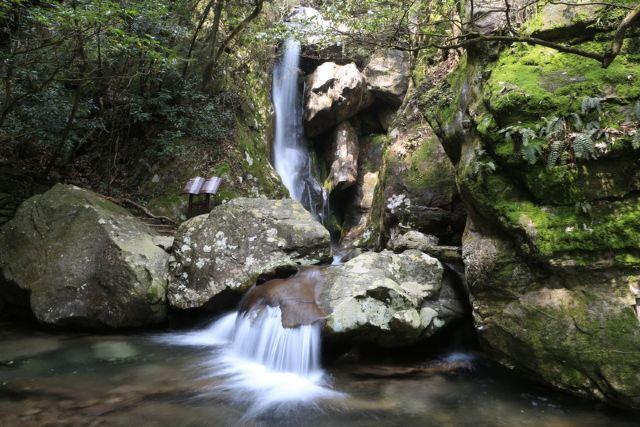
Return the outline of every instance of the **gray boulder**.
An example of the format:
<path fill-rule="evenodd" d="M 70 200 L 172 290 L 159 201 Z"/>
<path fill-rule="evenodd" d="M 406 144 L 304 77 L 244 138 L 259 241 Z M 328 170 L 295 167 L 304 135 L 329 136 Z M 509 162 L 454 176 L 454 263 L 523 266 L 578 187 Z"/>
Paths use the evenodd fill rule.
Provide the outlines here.
<path fill-rule="evenodd" d="M 15 217 L 0 229 L 0 294 L 9 304 L 29 306 L 37 319 L 44 324 L 85 328 L 113 328 L 136 327 L 160 322 L 165 319 L 168 254 L 153 243 L 156 233 L 124 209 L 89 191 L 73 186 L 58 184 L 46 193 L 32 197 L 22 204 Z"/>
<path fill-rule="evenodd" d="M 323 272 L 325 284 L 319 296 L 319 305 L 324 312 L 328 314 L 325 327 L 326 334 L 336 338 L 346 338 L 358 342 L 367 342 L 389 347 L 411 344 L 433 335 L 452 321 L 463 316 L 465 307 L 461 293 L 456 289 L 456 285 L 437 259 L 416 250 L 408 250 L 401 254 L 395 254 L 389 251 L 364 253 L 341 265 L 328 267 Z"/>
<path fill-rule="evenodd" d="M 370 61 L 363 72 L 368 88 L 374 96 L 396 107 L 400 106 L 408 89 L 411 74 L 410 65 L 410 55 L 408 52 L 395 49 L 389 49 L 375 52 Z"/>
<path fill-rule="evenodd" d="M 372 104 L 373 98 L 367 89 L 364 77 L 353 63 L 339 65 L 333 62 L 325 62 L 319 66 L 307 79 L 305 98 L 305 120 L 304 125 L 307 136 L 314 137 L 319 135 L 358 113 L 358 112 Z"/>
<path fill-rule="evenodd" d="M 230 295 L 241 295 L 254 285 L 259 277 L 272 274 L 279 270 L 314 264 L 330 259 L 330 233 L 319 223 L 297 202 L 290 199 L 276 200 L 245 198 L 238 198 L 216 207 L 209 214 L 195 217 L 181 225 L 177 232 L 173 248 L 175 259 L 172 263 L 168 296 L 171 306 L 179 310 L 232 303 L 226 298 Z"/>

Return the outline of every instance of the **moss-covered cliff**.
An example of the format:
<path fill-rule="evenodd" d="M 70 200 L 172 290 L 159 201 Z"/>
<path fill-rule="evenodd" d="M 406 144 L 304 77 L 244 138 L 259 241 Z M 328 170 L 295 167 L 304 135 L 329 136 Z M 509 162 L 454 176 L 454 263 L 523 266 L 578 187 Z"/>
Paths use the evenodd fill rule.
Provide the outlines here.
<path fill-rule="evenodd" d="M 640 204 L 638 197 L 640 170 L 640 144 L 637 136 L 640 123 L 640 53 L 629 39 L 626 54 L 620 56 L 605 70 L 599 62 L 544 47 L 526 45 L 488 46 L 472 50 L 443 84 L 423 83 L 422 108 L 455 165 L 457 185 L 471 217 L 463 241 L 463 253 L 477 327 L 484 346 L 505 365 L 520 368 L 555 386 L 586 396 L 595 397 L 620 406 L 640 407 L 640 335 L 637 301 L 640 296 Z M 603 23 L 593 17 L 606 15 L 607 7 L 601 6 L 587 15 L 556 21 L 553 35 L 571 37 Z M 549 9 L 542 9 L 534 17 L 529 30 L 543 35 L 543 23 L 553 18 Z M 603 51 L 607 42 L 596 35 L 579 47 L 586 50 Z"/>

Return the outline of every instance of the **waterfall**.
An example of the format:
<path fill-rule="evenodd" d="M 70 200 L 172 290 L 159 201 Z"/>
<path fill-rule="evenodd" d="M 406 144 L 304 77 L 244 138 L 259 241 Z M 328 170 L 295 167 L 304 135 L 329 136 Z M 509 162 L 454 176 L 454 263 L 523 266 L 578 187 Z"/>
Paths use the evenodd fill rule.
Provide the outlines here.
<path fill-rule="evenodd" d="M 318 401 L 341 399 L 344 395 L 329 388 L 320 365 L 321 325 L 317 323 L 290 328 L 283 327 L 280 308 L 265 306 L 245 313 L 233 312 L 212 323 L 208 328 L 198 331 L 164 336 L 159 339 L 168 344 L 215 348 L 205 366 L 205 377 L 223 379 L 210 391 L 215 394 L 229 393 L 233 400 L 247 405 L 246 418 L 258 417 L 268 412 L 283 412 L 299 406 L 316 405 Z"/>
<path fill-rule="evenodd" d="M 325 219 L 325 204 L 326 196 L 322 187 L 314 176 L 312 160 L 302 124 L 303 116 L 302 99 L 299 93 L 298 71 L 301 46 L 299 42 L 293 39 L 289 39 L 284 43 L 282 56 L 274 67 L 273 78 L 272 96 L 275 113 L 275 137 L 273 149 L 273 163 L 285 186 L 289 191 L 291 197 L 300 202 L 311 213 L 321 221 Z"/>

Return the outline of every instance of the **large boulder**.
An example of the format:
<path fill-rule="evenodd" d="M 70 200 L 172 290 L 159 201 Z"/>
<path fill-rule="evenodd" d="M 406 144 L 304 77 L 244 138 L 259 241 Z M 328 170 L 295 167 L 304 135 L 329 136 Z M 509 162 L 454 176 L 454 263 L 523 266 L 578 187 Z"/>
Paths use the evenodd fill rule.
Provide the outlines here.
<path fill-rule="evenodd" d="M 11 304 L 28 306 L 39 321 L 47 325 L 86 328 L 113 328 L 138 327 L 163 321 L 166 315 L 166 294 L 168 254 L 153 242 L 157 234 L 122 208 L 89 191 L 73 186 L 58 184 L 46 193 L 32 197 L 22 204 L 15 217 L 0 229 L 0 294 Z"/>
<path fill-rule="evenodd" d="M 319 305 L 327 315 L 325 328 L 327 335 L 335 339 L 346 339 L 353 342 L 364 342 L 389 347 L 411 344 L 433 335 L 453 321 L 462 317 L 466 306 L 464 293 L 458 288 L 454 277 L 447 272 L 438 260 L 417 250 L 409 250 L 397 255 L 389 251 L 364 253 L 341 265 L 329 267 L 322 271 L 326 283 L 319 295 Z"/>
<path fill-rule="evenodd" d="M 353 116 L 363 109 L 371 105 L 373 101 L 373 97 L 366 87 L 365 79 L 354 63 L 339 65 L 333 62 L 326 62 L 318 66 L 315 70 L 307 79 L 305 98 L 305 104 L 304 125 L 307 136 L 315 137 L 331 129 L 336 125 Z"/>
<path fill-rule="evenodd" d="M 375 52 L 363 72 L 368 87 L 374 96 L 393 106 L 397 107 L 401 105 L 404 97 L 408 90 L 411 73 L 410 64 L 410 56 L 409 52 L 395 49 L 388 49 Z"/>
<path fill-rule="evenodd" d="M 266 305 L 281 308 L 283 326 L 292 327 L 321 321 L 324 325 L 324 335 L 331 340 L 345 342 L 350 344 L 363 343 L 392 347 L 407 345 L 432 336 L 464 315 L 467 305 L 465 294 L 453 277 L 438 260 L 416 250 L 410 250 L 400 254 L 384 251 L 380 253 L 366 252 L 340 265 L 303 268 L 295 275 L 286 279 L 275 279 L 254 287 L 247 293 L 240 306 L 241 311 L 259 310 Z"/>
<path fill-rule="evenodd" d="M 640 333 L 638 314 L 640 291 L 640 203 L 640 150 L 634 141 L 640 126 L 639 118 L 634 112 L 640 97 L 640 65 L 634 55 L 621 54 L 606 71 L 599 62 L 537 46 L 517 45 L 488 54 L 471 51 L 461 66 L 443 81 L 431 82 L 423 95 L 425 113 L 454 163 L 456 182 L 471 218 L 463 237 L 462 252 L 479 338 L 485 349 L 500 362 L 567 391 L 628 408 L 640 408 Z M 588 133 L 583 122 L 601 128 L 597 133 Z M 607 42 L 582 47 L 605 50 Z"/>
<path fill-rule="evenodd" d="M 299 203 L 289 199 L 278 200 L 239 198 L 214 208 L 209 214 L 195 217 L 181 225 L 177 232 L 173 248 L 175 260 L 171 265 L 171 274 L 168 295 L 171 306 L 178 309 L 209 307 L 230 304 L 229 297 L 242 295 L 261 277 L 272 275 L 279 271 L 318 263 L 330 259 L 330 233 L 308 213 Z"/>
<path fill-rule="evenodd" d="M 357 134 L 349 122 L 343 122 L 337 126 L 334 130 L 329 158 L 330 168 L 327 180 L 330 191 L 340 191 L 350 187 L 356 183 L 358 176 L 358 156 L 359 150 Z"/>

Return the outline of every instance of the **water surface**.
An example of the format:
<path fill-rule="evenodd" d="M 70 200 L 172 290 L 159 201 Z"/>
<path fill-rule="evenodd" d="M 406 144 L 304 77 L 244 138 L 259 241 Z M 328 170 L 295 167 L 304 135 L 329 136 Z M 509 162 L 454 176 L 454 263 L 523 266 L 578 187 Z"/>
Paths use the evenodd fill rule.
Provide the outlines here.
<path fill-rule="evenodd" d="M 228 378 L 212 375 L 212 360 L 221 360 L 226 348 L 208 340 L 205 334 L 200 345 L 177 345 L 175 338 L 186 334 L 137 334 L 104 336 L 81 334 L 53 334 L 26 329 L 3 322 L 0 326 L 0 426 L 62 425 L 129 426 L 134 422 L 141 426 L 217 426 L 236 425 L 261 426 L 284 425 L 327 426 L 453 426 L 460 425 L 489 426 L 635 426 L 637 414 L 622 413 L 532 384 L 474 355 L 466 353 L 445 353 L 395 365 L 374 361 L 363 363 L 348 358 L 325 368 L 326 386 L 340 394 L 313 403 L 282 405 L 258 415 L 247 417 L 253 398 L 244 399 L 228 387 Z M 186 339 L 192 344 L 197 332 Z"/>

